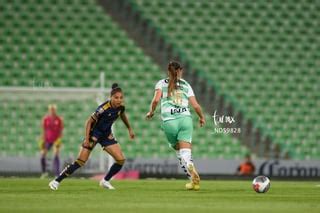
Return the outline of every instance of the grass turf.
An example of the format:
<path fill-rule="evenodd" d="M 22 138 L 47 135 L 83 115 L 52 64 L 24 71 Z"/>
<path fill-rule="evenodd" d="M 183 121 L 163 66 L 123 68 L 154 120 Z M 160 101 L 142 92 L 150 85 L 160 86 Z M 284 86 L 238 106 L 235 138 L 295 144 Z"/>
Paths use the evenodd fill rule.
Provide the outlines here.
<path fill-rule="evenodd" d="M 185 181 L 177 180 L 151 180 L 129 181 L 113 181 L 113 184 L 117 189 L 113 191 L 101 189 L 96 181 L 83 179 L 66 179 L 60 186 L 59 191 L 53 191 L 49 190 L 48 185 L 49 180 L 43 180 L 27 178 L 0 178 L 0 212 L 103 212 L 124 212 L 128 213 L 135 212 L 143 213 L 160 212 L 162 213 L 167 212 L 236 212 L 296 212 L 320 212 L 320 187 L 317 187 L 318 182 L 294 182 L 272 181 L 270 191 L 265 194 L 261 194 L 255 193 L 252 189 L 250 181 L 202 181 L 200 191 L 188 191 L 184 190 Z"/>

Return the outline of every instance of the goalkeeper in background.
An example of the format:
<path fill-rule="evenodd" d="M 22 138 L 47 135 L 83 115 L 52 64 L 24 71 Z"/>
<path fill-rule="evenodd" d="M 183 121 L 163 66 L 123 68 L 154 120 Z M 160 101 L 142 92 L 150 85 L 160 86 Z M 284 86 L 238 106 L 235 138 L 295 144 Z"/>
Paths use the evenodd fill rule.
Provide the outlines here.
<path fill-rule="evenodd" d="M 56 176 L 58 176 L 60 172 L 60 164 L 59 153 L 61 145 L 61 140 L 63 128 L 63 121 L 62 117 L 58 116 L 56 110 L 57 112 L 57 108 L 56 105 L 52 104 L 51 103 L 48 107 L 48 114 L 43 117 L 42 122 L 42 126 L 43 132 L 41 138 L 40 144 L 41 158 L 40 162 L 41 164 L 41 169 L 42 173 L 41 178 L 44 178 L 48 176 L 48 174 L 46 168 L 46 156 L 48 151 L 53 147 L 54 156 L 53 163 L 53 171 Z"/>

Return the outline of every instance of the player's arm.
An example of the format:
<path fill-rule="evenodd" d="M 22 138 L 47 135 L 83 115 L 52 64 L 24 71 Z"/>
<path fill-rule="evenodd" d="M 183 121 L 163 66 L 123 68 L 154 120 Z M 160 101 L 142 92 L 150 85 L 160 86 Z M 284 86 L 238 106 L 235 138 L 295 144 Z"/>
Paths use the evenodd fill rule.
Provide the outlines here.
<path fill-rule="evenodd" d="M 89 146 L 90 132 L 91 130 L 93 125 L 96 123 L 97 119 L 96 113 L 93 113 L 87 120 L 85 124 L 85 144 L 86 142 Z"/>
<path fill-rule="evenodd" d="M 40 136 L 42 141 L 45 141 L 45 117 L 43 117 L 41 123 L 41 136 Z"/>
<path fill-rule="evenodd" d="M 135 136 L 133 131 L 131 127 L 129 122 L 128 117 L 127 117 L 125 112 L 122 112 L 120 115 L 120 117 L 123 122 L 127 128 L 129 132 L 130 138 L 133 139 L 134 139 Z"/>
<path fill-rule="evenodd" d="M 199 104 L 196 99 L 195 96 L 191 96 L 190 98 L 189 96 L 189 102 L 193 108 L 196 112 L 199 117 L 199 121 L 201 128 L 205 123 L 205 118 L 200 105 Z"/>
<path fill-rule="evenodd" d="M 154 95 L 152 102 L 151 102 L 149 111 L 146 116 L 147 119 L 149 119 L 153 117 L 154 113 L 154 111 L 155 111 L 160 100 L 162 95 L 162 90 L 160 89 L 156 89 Z"/>
<path fill-rule="evenodd" d="M 60 117 L 60 132 L 59 137 L 62 138 L 64 126 L 64 122 L 62 117 Z"/>

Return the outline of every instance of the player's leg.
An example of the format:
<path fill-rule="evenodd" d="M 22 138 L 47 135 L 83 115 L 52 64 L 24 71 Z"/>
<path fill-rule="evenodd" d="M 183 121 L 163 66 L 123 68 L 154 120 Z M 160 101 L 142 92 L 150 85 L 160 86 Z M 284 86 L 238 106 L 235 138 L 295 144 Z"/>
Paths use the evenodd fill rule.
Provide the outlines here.
<path fill-rule="evenodd" d="M 89 147 L 88 147 L 83 144 L 79 153 L 77 160 L 75 161 L 71 164 L 64 168 L 64 169 L 57 178 L 52 181 L 49 183 L 49 187 L 53 190 L 57 190 L 60 182 L 72 174 L 78 169 L 84 165 L 88 159 L 90 155 L 92 150 L 94 147 L 96 143 L 97 139 L 93 137 L 92 140 L 92 145 Z"/>
<path fill-rule="evenodd" d="M 100 183 L 100 185 L 106 188 L 110 189 L 114 189 L 114 188 L 109 182 L 113 176 L 117 174 L 122 168 L 125 162 L 125 158 L 121 149 L 120 145 L 117 143 L 110 145 L 104 147 L 104 150 L 113 157 L 115 161 L 113 165 L 112 165 L 104 178 Z"/>
<path fill-rule="evenodd" d="M 200 177 L 196 169 L 192 159 L 191 149 L 191 145 L 189 142 L 183 141 L 179 141 L 179 150 L 183 164 L 186 166 L 188 173 L 191 177 L 191 182 L 187 184 L 186 183 L 186 188 L 189 189 L 199 190 L 200 188 Z"/>
<path fill-rule="evenodd" d="M 41 174 L 40 178 L 47 178 L 48 176 L 46 165 L 47 165 L 46 157 L 48 152 L 48 149 L 49 151 L 52 145 L 51 143 L 47 143 L 43 141 L 40 146 L 41 152 L 40 150 L 41 158 L 40 157 L 41 170 L 42 174 Z"/>
<path fill-rule="evenodd" d="M 177 138 L 179 130 L 179 119 L 174 120 L 164 121 L 162 124 L 162 129 L 164 132 L 166 136 L 170 146 L 174 149 L 175 149 L 176 155 L 180 166 L 185 173 L 188 178 L 190 179 L 191 177 L 187 170 L 187 168 L 185 164 L 182 160 L 179 148 L 179 146 Z"/>
<path fill-rule="evenodd" d="M 53 171 L 56 176 L 58 176 L 60 172 L 60 160 L 59 156 L 61 144 L 61 140 L 60 138 L 58 139 L 54 142 L 53 149 L 54 158 L 53 163 Z"/>
<path fill-rule="evenodd" d="M 191 153 L 192 147 L 192 143 L 191 145 L 192 139 L 192 133 L 193 129 L 192 118 L 190 117 L 184 117 L 186 118 L 180 119 L 179 127 L 179 132 L 177 138 L 179 142 L 178 143 L 179 151 L 183 164 L 186 165 L 188 172 L 191 176 L 192 184 L 190 185 L 193 185 L 192 189 L 199 189 L 200 179 L 200 177 L 196 169 L 192 159 L 192 151 Z M 190 189 L 187 185 L 186 187 Z"/>
<path fill-rule="evenodd" d="M 46 148 L 42 148 L 40 152 L 41 154 L 40 162 L 41 164 L 41 171 L 43 175 L 46 171 L 46 160 L 47 150 Z"/>
<path fill-rule="evenodd" d="M 191 143 L 186 141 L 180 140 L 179 141 L 177 145 L 181 159 L 182 163 L 186 166 L 187 169 L 191 164 L 192 166 L 193 162 L 191 152 L 192 146 L 191 148 Z"/>
<path fill-rule="evenodd" d="M 177 143 L 175 147 L 174 147 L 178 161 L 179 161 L 179 164 L 181 168 L 184 172 L 188 178 L 190 181 L 191 179 L 191 174 L 188 172 L 187 167 L 184 162 L 183 160 L 182 162 L 182 160 L 179 148 L 179 144 Z"/>
<path fill-rule="evenodd" d="M 88 159 L 91 153 L 92 149 L 91 147 L 86 147 L 82 146 L 76 161 L 75 161 L 71 164 L 66 167 L 65 168 L 56 179 L 56 181 L 60 182 L 64 179 L 72 174 L 78 169 L 84 165 Z"/>

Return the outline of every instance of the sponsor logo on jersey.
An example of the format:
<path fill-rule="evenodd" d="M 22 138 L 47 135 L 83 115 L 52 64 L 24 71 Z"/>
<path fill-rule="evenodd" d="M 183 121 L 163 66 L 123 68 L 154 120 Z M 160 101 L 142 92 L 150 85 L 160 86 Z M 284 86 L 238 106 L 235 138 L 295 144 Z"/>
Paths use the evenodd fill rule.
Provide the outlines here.
<path fill-rule="evenodd" d="M 171 115 L 178 113 L 182 113 L 187 111 L 187 108 L 174 108 L 176 109 L 171 109 Z"/>

